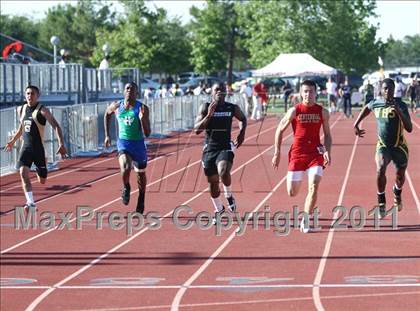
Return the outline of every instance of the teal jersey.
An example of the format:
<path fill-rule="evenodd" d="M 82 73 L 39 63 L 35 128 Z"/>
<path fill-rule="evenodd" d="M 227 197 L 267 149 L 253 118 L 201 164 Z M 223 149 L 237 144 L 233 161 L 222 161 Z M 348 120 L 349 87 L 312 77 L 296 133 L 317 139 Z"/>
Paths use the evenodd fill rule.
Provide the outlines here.
<path fill-rule="evenodd" d="M 127 110 L 125 108 L 124 101 L 121 101 L 119 107 L 116 112 L 116 116 L 118 121 L 119 135 L 119 139 L 130 140 L 143 140 L 144 138 L 141 122 L 139 118 L 139 114 L 141 107 L 142 103 L 137 100 L 134 106 Z"/>
<path fill-rule="evenodd" d="M 404 128 L 402 122 L 392 106 L 387 105 L 383 98 L 378 98 L 368 103 L 368 108 L 374 112 L 376 118 L 377 124 L 378 143 L 383 146 L 390 147 L 397 147 L 401 145 L 406 145 L 405 139 L 403 134 Z M 408 118 L 410 118 L 408 110 L 406 104 L 402 102 L 396 103 L 399 107 L 403 114 Z"/>

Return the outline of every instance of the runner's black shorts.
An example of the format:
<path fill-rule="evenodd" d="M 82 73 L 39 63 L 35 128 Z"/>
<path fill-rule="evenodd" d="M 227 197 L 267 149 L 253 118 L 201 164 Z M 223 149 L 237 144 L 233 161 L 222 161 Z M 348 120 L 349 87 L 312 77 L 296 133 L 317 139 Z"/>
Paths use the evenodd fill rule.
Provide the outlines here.
<path fill-rule="evenodd" d="M 46 165 L 45 152 L 43 148 L 37 148 L 25 147 L 20 150 L 17 166 L 19 168 L 25 166 L 31 168 L 32 164 L 35 164 L 36 168 L 37 175 L 42 178 L 46 178 L 48 173 Z"/>
<path fill-rule="evenodd" d="M 234 146 L 231 142 L 231 147 L 226 149 L 212 149 L 208 150 L 205 146 L 202 157 L 202 165 L 204 169 L 205 176 L 212 176 L 218 174 L 217 165 L 219 162 L 224 160 L 229 162 L 233 165 L 234 153 Z"/>

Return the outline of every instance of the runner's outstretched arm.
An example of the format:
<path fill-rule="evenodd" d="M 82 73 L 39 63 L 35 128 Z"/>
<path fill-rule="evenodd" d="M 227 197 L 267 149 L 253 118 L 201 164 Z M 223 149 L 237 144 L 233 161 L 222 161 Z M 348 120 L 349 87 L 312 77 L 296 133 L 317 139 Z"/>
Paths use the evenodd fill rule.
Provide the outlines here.
<path fill-rule="evenodd" d="M 356 136 L 363 137 L 366 131 L 363 129 L 359 129 L 359 125 L 364 118 L 369 115 L 371 111 L 368 107 L 368 105 L 366 105 L 362 110 L 358 116 L 354 124 L 354 131 Z"/>
<path fill-rule="evenodd" d="M 400 119 L 402 122 L 405 130 L 410 133 L 412 132 L 412 124 L 410 116 L 408 112 L 408 110 L 406 107 L 403 111 L 399 106 L 400 105 L 393 105 L 395 111 L 400 118 Z"/>
<path fill-rule="evenodd" d="M 104 143 L 105 147 L 109 147 L 111 144 L 111 140 L 109 134 L 109 125 L 110 119 L 112 115 L 114 113 L 118 106 L 118 102 L 112 102 L 107 108 L 104 114 L 104 126 L 105 138 Z"/>
<path fill-rule="evenodd" d="M 296 112 L 295 107 L 291 107 L 287 112 L 285 116 L 283 117 L 278 126 L 275 135 L 275 139 L 274 148 L 275 146 L 274 155 L 272 160 L 272 164 L 274 168 L 278 168 L 278 167 L 280 160 L 280 150 L 282 142 L 284 132 L 290 124 L 295 117 L 296 116 Z"/>
<path fill-rule="evenodd" d="M 19 127 L 17 131 L 13 137 L 5 146 L 4 150 L 7 151 L 11 151 L 16 141 L 22 136 L 23 132 L 23 126 L 21 120 L 19 124 Z M 17 112 L 20 121 L 20 119 L 22 106 L 20 106 L 17 108 Z"/>
<path fill-rule="evenodd" d="M 332 139 L 329 122 L 329 114 L 328 110 L 324 109 L 323 110 L 323 124 L 324 140 L 324 144 L 326 151 L 323 155 L 324 159 L 324 166 L 332 164 L 331 163 L 331 155 Z"/>
<path fill-rule="evenodd" d="M 247 120 L 241 109 L 240 110 L 239 106 L 235 106 L 234 116 L 239 120 L 239 127 L 240 131 L 235 142 L 235 146 L 238 148 L 241 146 L 244 140 L 245 136 L 245 132 L 247 125 Z"/>
<path fill-rule="evenodd" d="M 41 112 L 40 110 L 41 113 L 49 123 L 51 126 L 55 131 L 56 136 L 58 139 L 59 146 L 57 151 L 56 153 L 61 155 L 63 158 L 67 155 L 67 151 L 64 145 L 64 141 L 61 127 L 60 126 L 54 117 L 51 113 L 50 110 L 45 107 L 42 107 Z"/>
<path fill-rule="evenodd" d="M 145 137 L 149 137 L 151 133 L 150 121 L 149 114 L 149 110 L 148 106 L 144 105 L 142 105 L 142 108 L 139 116 Z"/>

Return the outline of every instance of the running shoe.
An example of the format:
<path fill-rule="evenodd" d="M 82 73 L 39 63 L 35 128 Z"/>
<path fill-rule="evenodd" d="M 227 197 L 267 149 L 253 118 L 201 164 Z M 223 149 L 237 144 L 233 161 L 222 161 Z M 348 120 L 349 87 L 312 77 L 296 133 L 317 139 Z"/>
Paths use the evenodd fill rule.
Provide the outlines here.
<path fill-rule="evenodd" d="M 216 211 L 214 216 L 212 220 L 213 225 L 216 225 L 218 218 L 219 220 L 224 212 L 225 214 L 225 208 L 224 205 L 220 211 Z"/>
<path fill-rule="evenodd" d="M 397 207 L 398 212 L 402 211 L 403 207 L 402 203 L 402 199 L 401 194 L 402 190 L 401 189 L 399 190 L 394 187 L 393 186 L 394 200 L 394 206 Z"/>
<path fill-rule="evenodd" d="M 308 217 L 302 217 L 302 219 L 300 225 L 300 232 L 305 233 L 306 233 L 310 232 L 310 228 L 309 219 Z"/>
<path fill-rule="evenodd" d="M 24 206 L 24 210 L 27 212 L 35 211 L 36 213 L 37 209 L 36 204 L 34 203 L 26 203 Z"/>
<path fill-rule="evenodd" d="M 128 205 L 129 204 L 130 196 L 130 192 L 131 190 L 130 185 L 125 185 L 122 191 L 122 196 L 121 194 L 122 202 L 124 205 Z"/>
<path fill-rule="evenodd" d="M 230 212 L 234 213 L 236 211 L 237 205 L 236 207 L 236 202 L 233 196 L 231 196 L 227 198 L 228 204 L 229 202 L 228 208 Z"/>
<path fill-rule="evenodd" d="M 387 214 L 386 209 L 386 205 L 383 203 L 379 203 L 379 219 L 385 218 Z"/>

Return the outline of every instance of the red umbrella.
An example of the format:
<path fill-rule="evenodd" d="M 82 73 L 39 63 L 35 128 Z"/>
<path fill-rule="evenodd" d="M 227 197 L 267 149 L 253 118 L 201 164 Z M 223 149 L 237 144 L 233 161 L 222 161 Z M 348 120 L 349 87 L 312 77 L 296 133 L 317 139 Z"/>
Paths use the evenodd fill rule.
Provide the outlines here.
<path fill-rule="evenodd" d="M 18 53 L 19 52 L 23 49 L 23 44 L 19 40 L 8 45 L 3 49 L 2 54 L 3 59 L 6 59 L 11 52 L 13 51 Z"/>

